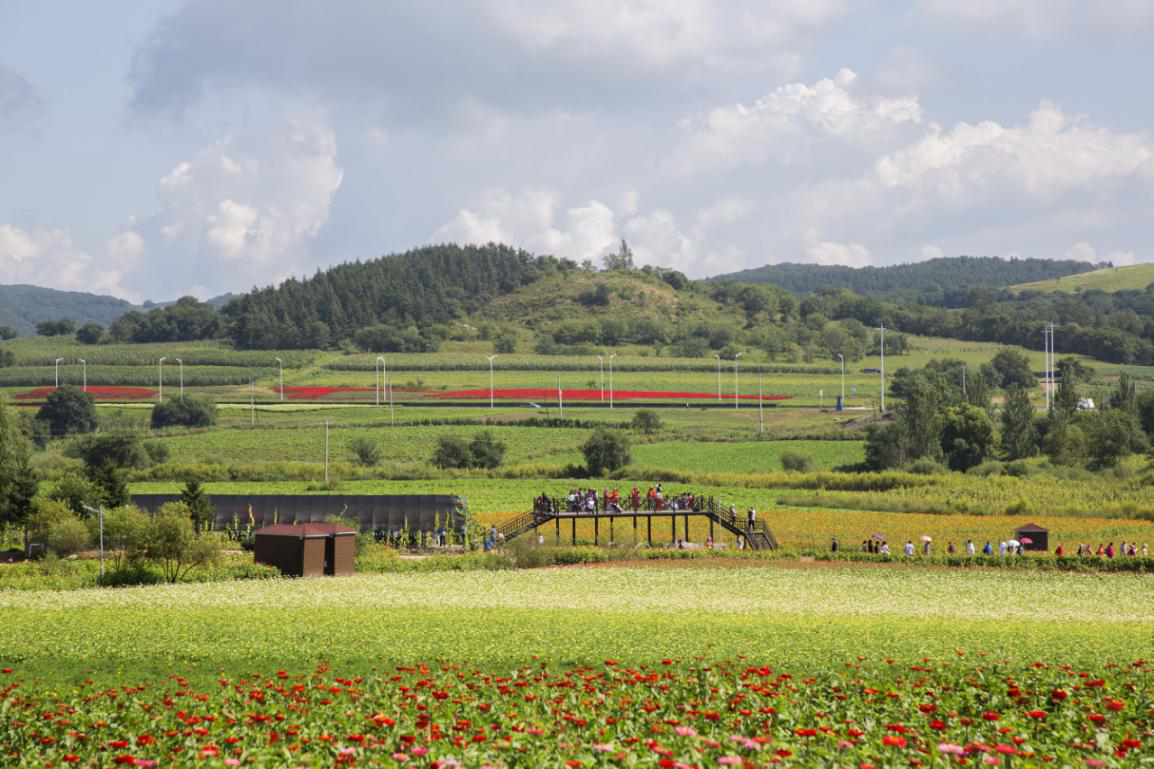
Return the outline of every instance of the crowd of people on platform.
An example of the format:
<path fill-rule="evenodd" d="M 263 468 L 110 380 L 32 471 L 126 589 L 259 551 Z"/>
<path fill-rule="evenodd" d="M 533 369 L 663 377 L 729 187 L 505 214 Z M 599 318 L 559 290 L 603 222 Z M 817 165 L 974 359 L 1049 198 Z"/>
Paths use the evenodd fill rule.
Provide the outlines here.
<path fill-rule="evenodd" d="M 637 485 L 633 487 L 624 496 L 618 488 L 603 488 L 599 493 L 595 488 L 571 489 L 564 498 L 552 498 L 545 492 L 534 499 L 533 513 L 555 514 L 559 512 L 585 514 L 668 511 L 692 511 L 699 512 L 705 509 L 707 498 L 688 492 L 667 495 L 660 483 L 649 485 L 648 490 L 643 492 Z"/>
<path fill-rule="evenodd" d="M 1113 541 L 1103 547 L 1100 543 L 1096 549 L 1084 544 L 1079 544 L 1075 553 L 1077 557 L 1099 557 L 1114 558 L 1115 556 L 1148 557 L 1148 548 L 1146 543 L 1129 542 L 1123 541 L 1120 548 L 1116 549 Z M 967 540 L 964 546 L 957 546 L 952 540 L 947 543 L 945 550 L 948 555 L 963 554 L 970 556 L 978 555 L 991 556 L 995 554 L 995 548 L 988 539 L 979 550 L 973 540 Z M 878 534 L 873 537 L 862 541 L 860 547 L 861 552 L 886 556 L 891 554 L 889 543 Z M 927 557 L 932 555 L 932 539 L 923 536 L 920 546 L 915 547 L 913 540 L 907 540 L 901 551 L 903 556 L 912 557 L 917 553 Z M 1026 555 L 1026 544 L 1018 540 L 1006 540 L 1001 542 L 996 549 L 998 556 Z M 1057 558 L 1067 554 L 1063 544 L 1059 543 L 1053 553 Z M 831 539 L 830 550 L 836 552 L 842 548 L 836 536 Z"/>

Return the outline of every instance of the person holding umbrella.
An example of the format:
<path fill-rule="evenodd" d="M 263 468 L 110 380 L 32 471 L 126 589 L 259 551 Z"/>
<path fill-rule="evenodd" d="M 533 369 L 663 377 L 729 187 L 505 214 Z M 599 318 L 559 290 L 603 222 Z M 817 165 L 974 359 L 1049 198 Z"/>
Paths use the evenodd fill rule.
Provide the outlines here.
<path fill-rule="evenodd" d="M 932 538 L 926 535 L 922 535 L 921 539 L 923 543 L 923 555 L 927 556 L 927 557 L 931 555 L 931 546 Z"/>

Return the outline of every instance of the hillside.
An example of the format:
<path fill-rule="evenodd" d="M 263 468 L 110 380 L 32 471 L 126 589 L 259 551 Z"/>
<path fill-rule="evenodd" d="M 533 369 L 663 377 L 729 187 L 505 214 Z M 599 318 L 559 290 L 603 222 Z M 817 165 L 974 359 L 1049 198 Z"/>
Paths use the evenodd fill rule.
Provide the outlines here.
<path fill-rule="evenodd" d="M 69 317 L 79 325 L 93 322 L 106 325 L 124 313 L 138 308 L 124 300 L 113 297 L 80 292 L 70 292 L 21 284 L 11 285 L 0 285 L 0 326 L 10 326 L 23 336 L 32 335 L 38 322 Z"/>
<path fill-rule="evenodd" d="M 714 277 L 709 280 L 720 282 L 765 283 L 776 284 L 796 294 L 810 294 L 830 285 L 846 288 L 864 296 L 900 292 L 923 292 L 972 286 L 1003 287 L 1085 273 L 1094 269 L 1092 265 L 1072 260 L 1026 259 L 1004 259 L 997 257 L 978 257 L 960 256 L 932 259 L 921 262 L 880 267 L 855 268 L 846 266 L 791 263 L 773 264 Z"/>
<path fill-rule="evenodd" d="M 1021 292 L 1029 291 L 1074 293 L 1095 290 L 1110 292 L 1129 291 L 1143 291 L 1154 282 L 1154 262 L 1129 266 L 1098 269 L 1078 274 L 1019 284 L 1012 286 L 1013 290 Z"/>

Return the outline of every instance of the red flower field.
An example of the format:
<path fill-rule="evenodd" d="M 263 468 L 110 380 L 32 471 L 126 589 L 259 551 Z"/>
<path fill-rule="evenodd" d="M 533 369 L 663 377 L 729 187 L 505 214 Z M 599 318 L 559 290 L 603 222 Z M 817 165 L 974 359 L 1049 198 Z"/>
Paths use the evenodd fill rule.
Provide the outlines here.
<path fill-rule="evenodd" d="M 154 389 L 143 387 L 89 385 L 86 389 L 95 399 L 119 401 L 130 400 L 143 400 L 155 398 L 158 392 Z M 33 389 L 13 396 L 13 400 L 43 400 L 57 388 L 49 386 Z"/>
<path fill-rule="evenodd" d="M 560 670 L 542 662 L 511 670 L 485 671 L 464 661 L 388 666 L 342 675 L 323 666 L 306 674 L 221 672 L 215 681 L 197 684 L 175 673 L 162 680 L 102 689 L 91 683 L 39 692 L 8 667 L 0 675 L 0 763 L 13 766 L 268 767 L 376 766 L 445 769 L 456 767 L 654 767 L 678 769 L 725 766 L 756 767 L 1064 767 L 1147 766 L 1154 733 L 1153 668 L 1145 661 L 1086 670 L 1040 663 L 1017 669 L 960 658 L 908 665 L 857 658 L 826 668 L 788 673 L 737 658 L 713 662 L 662 660 L 650 665 L 625 665 L 612 660 Z"/>
<path fill-rule="evenodd" d="M 371 399 L 375 391 L 372 387 L 286 386 L 284 390 L 287 399 L 303 401 L 364 394 Z M 613 401 L 650 400 L 711 400 L 717 398 L 715 393 L 693 392 L 614 390 Z M 558 392 L 554 389 L 542 388 L 502 388 L 491 391 L 494 399 L 538 402 L 545 405 L 556 402 Z M 430 398 L 470 400 L 484 400 L 490 397 L 489 389 L 476 389 L 441 391 L 434 391 L 422 388 L 396 388 L 394 392 Z M 602 391 L 595 389 L 564 389 L 562 393 L 563 401 L 601 401 Z M 745 401 L 771 401 L 786 400 L 791 396 L 746 394 L 738 398 Z M 608 402 L 609 392 L 605 391 L 604 400 Z M 726 401 L 732 401 L 732 395 L 726 397 Z"/>

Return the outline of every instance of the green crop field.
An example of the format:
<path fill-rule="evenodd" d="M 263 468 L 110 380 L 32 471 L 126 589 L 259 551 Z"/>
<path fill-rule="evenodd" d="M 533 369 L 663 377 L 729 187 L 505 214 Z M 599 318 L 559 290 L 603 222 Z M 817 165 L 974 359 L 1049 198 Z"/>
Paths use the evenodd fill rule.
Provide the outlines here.
<path fill-rule="evenodd" d="M 1141 291 L 1154 282 L 1154 264 L 1140 264 L 1127 266 L 1101 269 L 1051 280 L 1021 284 L 1012 288 L 1019 291 L 1062 292 L 1074 293 L 1095 290 L 1110 292 L 1121 291 Z"/>
<path fill-rule="evenodd" d="M 747 655 L 761 663 L 804 669 L 811 661 L 847 658 L 865 652 L 872 658 L 899 656 L 906 660 L 981 651 L 1025 663 L 1040 660 L 1087 664 L 1137 658 L 1154 652 L 1148 629 L 1154 614 L 1146 598 L 1154 588 L 1154 577 L 850 569 L 828 568 L 810 570 L 713 566 L 708 568 L 615 568 L 361 576 L 341 579 L 180 585 L 123 591 L 87 590 L 58 593 L 0 593 L 0 604 L 11 629 L 0 640 L 0 660 L 57 681 L 74 681 L 92 670 L 124 679 L 143 670 L 202 669 L 207 676 L 220 667 L 310 666 L 324 658 L 346 666 L 452 658 L 486 666 L 515 664 L 535 655 L 565 663 L 614 657 L 637 662 L 672 657 Z M 121 616 L 136 616 L 148 632 L 121 632 Z"/>

